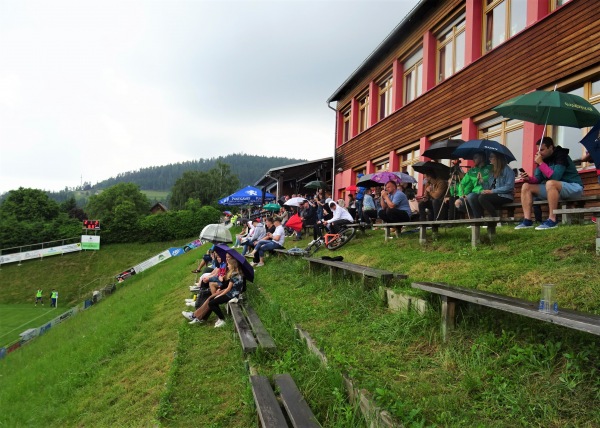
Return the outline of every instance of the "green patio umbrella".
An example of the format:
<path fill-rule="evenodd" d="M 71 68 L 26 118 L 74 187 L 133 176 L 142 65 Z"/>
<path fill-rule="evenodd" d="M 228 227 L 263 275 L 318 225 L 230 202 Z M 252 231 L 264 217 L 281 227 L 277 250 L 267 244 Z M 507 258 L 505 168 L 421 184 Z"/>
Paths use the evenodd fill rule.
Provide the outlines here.
<path fill-rule="evenodd" d="M 316 180 L 315 181 L 311 181 L 304 185 L 305 188 L 313 189 L 326 188 L 328 187 L 327 183 L 322 181 Z"/>
<path fill-rule="evenodd" d="M 270 203 L 263 206 L 263 209 L 270 211 L 278 211 L 282 208 L 281 207 L 278 203 Z"/>
<path fill-rule="evenodd" d="M 497 112 L 506 118 L 522 120 L 543 125 L 551 125 L 581 128 L 594 125 L 600 118 L 600 112 L 591 104 L 583 98 L 573 94 L 565 93 L 558 91 L 543 91 L 539 90 L 533 92 L 518 96 L 507 101 L 493 108 Z"/>

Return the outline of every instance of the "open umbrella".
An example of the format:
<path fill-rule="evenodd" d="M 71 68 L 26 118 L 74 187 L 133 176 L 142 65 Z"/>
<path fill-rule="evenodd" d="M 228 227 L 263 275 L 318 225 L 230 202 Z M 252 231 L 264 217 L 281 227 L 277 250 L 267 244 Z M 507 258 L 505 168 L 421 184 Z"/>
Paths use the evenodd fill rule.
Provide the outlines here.
<path fill-rule="evenodd" d="M 249 263 L 244 256 L 243 256 L 236 250 L 231 248 L 224 244 L 215 244 L 215 250 L 219 256 L 224 260 L 227 252 L 232 257 L 239 262 L 243 273 L 245 278 L 253 283 L 254 277 L 254 269 Z"/>
<path fill-rule="evenodd" d="M 304 185 L 305 188 L 313 189 L 326 188 L 328 187 L 327 183 L 322 181 L 316 180 L 315 181 L 311 181 Z"/>
<path fill-rule="evenodd" d="M 355 185 L 351 185 L 345 188 L 345 190 L 349 192 L 353 192 L 357 190 L 357 186 Z"/>
<path fill-rule="evenodd" d="M 600 118 L 600 112 L 591 104 L 586 100 L 579 96 L 558 91 L 536 91 L 515 97 L 493 108 L 497 112 L 506 118 L 522 120 L 538 124 L 563 126 L 581 128 L 588 126 L 593 126 Z"/>
<path fill-rule="evenodd" d="M 293 197 L 295 198 L 291 198 L 284 203 L 285 206 L 292 206 L 297 207 L 304 203 L 306 200 L 305 198 L 299 197 Z"/>
<path fill-rule="evenodd" d="M 357 181 L 356 185 L 362 187 L 371 187 L 380 186 L 390 181 L 394 181 L 395 183 L 408 182 L 413 183 L 417 181 L 414 178 L 407 174 L 400 172 L 393 172 L 384 171 L 376 173 L 367 174 L 362 177 Z"/>
<path fill-rule="evenodd" d="M 447 166 L 443 164 L 436 162 L 429 161 L 425 162 L 421 161 L 416 163 L 412 166 L 414 170 L 422 174 L 427 174 L 434 177 L 441 179 L 448 179 L 450 176 L 451 169 Z"/>
<path fill-rule="evenodd" d="M 295 214 L 289 218 L 285 226 L 297 232 L 301 232 L 303 225 L 303 221 L 301 217 L 297 214 Z"/>
<path fill-rule="evenodd" d="M 219 243 L 229 243 L 233 242 L 229 229 L 225 226 L 221 224 L 210 224 L 203 228 L 200 234 L 200 239 L 210 242 L 214 244 Z"/>
<path fill-rule="evenodd" d="M 482 139 L 480 140 L 470 140 L 464 143 L 453 152 L 452 156 L 456 158 L 473 159 L 474 154 L 478 153 L 485 152 L 487 157 L 491 153 L 501 154 L 505 156 L 508 163 L 517 159 L 507 147 L 493 140 Z"/>
<path fill-rule="evenodd" d="M 590 131 L 586 135 L 580 142 L 586 149 L 591 156 L 594 162 L 597 169 L 600 169 L 600 121 L 598 121 Z"/>
<path fill-rule="evenodd" d="M 278 211 L 282 208 L 281 207 L 278 203 L 270 203 L 263 206 L 263 208 L 264 210 L 273 211 L 273 212 Z"/>
<path fill-rule="evenodd" d="M 455 149 L 465 142 L 461 139 L 448 139 L 446 140 L 440 141 L 433 144 L 426 150 L 424 151 L 422 155 L 431 159 L 450 159 Z"/>
<path fill-rule="evenodd" d="M 223 211 L 223 214 L 227 216 L 231 216 L 233 214 L 229 211 Z"/>

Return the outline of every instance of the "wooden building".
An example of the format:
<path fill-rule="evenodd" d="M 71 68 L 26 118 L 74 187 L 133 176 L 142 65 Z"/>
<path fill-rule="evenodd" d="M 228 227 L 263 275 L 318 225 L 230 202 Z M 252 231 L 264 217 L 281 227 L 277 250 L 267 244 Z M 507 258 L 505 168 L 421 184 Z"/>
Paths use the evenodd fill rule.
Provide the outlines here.
<path fill-rule="evenodd" d="M 465 140 L 484 138 L 495 140 L 507 146 L 518 159 L 509 165 L 514 168 L 523 167 L 531 174 L 534 168 L 535 141 L 543 135 L 544 126 L 501 117 L 491 108 L 515 96 L 539 89 L 571 92 L 583 97 L 600 109 L 600 0 L 421 0 L 395 29 L 328 99 L 329 104 L 336 102 L 335 196 L 344 197 L 346 187 L 356 183 L 357 173 L 369 173 L 381 170 L 404 171 L 415 175 L 410 165 L 424 159 L 420 154 L 435 142 L 453 137 Z M 544 134 L 553 137 L 556 143 L 569 149 L 572 159 L 582 158 L 583 149 L 579 141 L 589 129 L 549 126 Z M 593 167 L 584 164 L 581 173 L 586 184 L 585 194 L 600 194 Z"/>

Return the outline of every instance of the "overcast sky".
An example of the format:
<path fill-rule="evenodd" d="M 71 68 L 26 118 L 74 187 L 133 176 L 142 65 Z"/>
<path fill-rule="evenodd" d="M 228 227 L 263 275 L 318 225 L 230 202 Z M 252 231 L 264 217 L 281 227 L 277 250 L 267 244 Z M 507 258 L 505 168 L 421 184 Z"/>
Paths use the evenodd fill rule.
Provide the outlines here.
<path fill-rule="evenodd" d="M 0 0 L 0 194 L 22 186 L 55 191 L 81 184 L 82 179 L 93 184 L 117 174 L 146 167 L 242 152 L 252 154 L 316 159 L 333 155 L 335 117 L 325 101 L 413 8 L 418 0 L 370 1 L 212 1 L 190 0 L 130 1 Z"/>

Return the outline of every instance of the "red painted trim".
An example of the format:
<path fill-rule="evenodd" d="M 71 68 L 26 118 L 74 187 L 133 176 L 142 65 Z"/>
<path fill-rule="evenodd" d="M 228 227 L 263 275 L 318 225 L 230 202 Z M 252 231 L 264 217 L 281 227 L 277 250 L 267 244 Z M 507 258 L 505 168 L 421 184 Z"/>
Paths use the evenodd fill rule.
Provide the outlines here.
<path fill-rule="evenodd" d="M 465 63 L 465 67 L 478 59 L 482 56 L 482 47 L 483 15 L 482 0 L 466 0 L 466 27 L 465 34 L 466 42 Z"/>
<path fill-rule="evenodd" d="M 375 171 L 375 164 L 370 160 L 369 159 L 366 163 L 366 174 L 374 173 Z"/>
<path fill-rule="evenodd" d="M 392 171 L 399 171 L 400 166 L 399 157 L 396 152 L 397 151 L 393 150 L 389 152 L 389 170 Z"/>
<path fill-rule="evenodd" d="M 436 62 L 437 42 L 435 37 L 430 30 L 423 35 L 423 73 L 422 92 L 425 93 L 436 85 Z"/>
<path fill-rule="evenodd" d="M 369 84 L 369 120 L 368 118 L 369 123 L 369 127 L 375 125 L 378 121 L 378 113 L 379 99 L 378 101 L 379 88 L 375 81 L 371 81 Z"/>
<path fill-rule="evenodd" d="M 544 126 L 542 125 L 537 125 L 530 122 L 524 122 L 523 135 L 523 160 L 522 167 L 527 171 L 529 175 L 533 175 L 536 166 L 534 161 L 535 155 L 538 149 L 534 143 L 542 137 Z M 516 168 L 521 167 L 521 165 L 517 165 Z"/>
<path fill-rule="evenodd" d="M 397 59 L 395 59 L 392 64 L 393 82 L 393 98 L 392 102 L 393 104 L 392 108 L 393 112 L 399 110 L 403 105 L 403 66 L 401 62 Z"/>
<path fill-rule="evenodd" d="M 527 0 L 527 12 L 526 27 L 534 24 L 549 14 L 549 0 Z"/>

